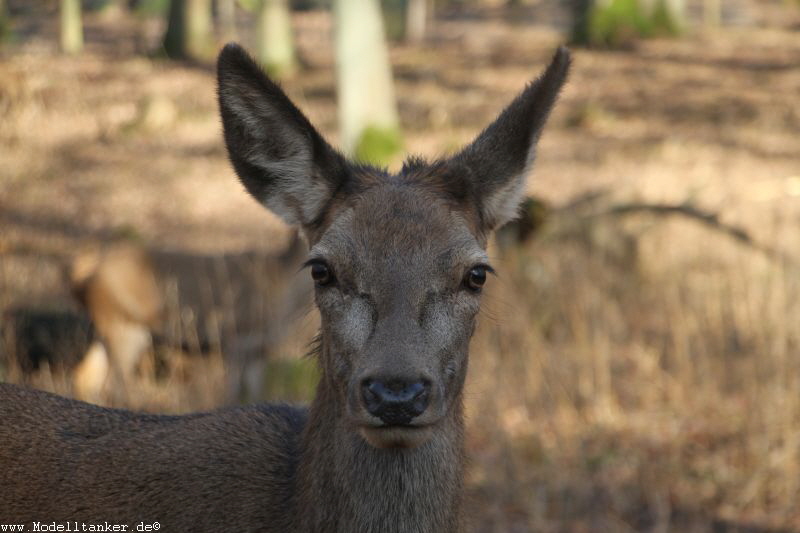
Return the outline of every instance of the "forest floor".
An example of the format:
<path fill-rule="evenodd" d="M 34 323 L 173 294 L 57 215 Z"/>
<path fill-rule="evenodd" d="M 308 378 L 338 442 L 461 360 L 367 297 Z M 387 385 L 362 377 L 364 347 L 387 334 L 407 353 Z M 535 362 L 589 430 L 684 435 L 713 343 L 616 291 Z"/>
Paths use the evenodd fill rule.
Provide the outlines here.
<path fill-rule="evenodd" d="M 473 532 L 691 531 L 800 531 L 800 88 L 800 9 L 787 2 L 754 2 L 749 23 L 693 33 L 683 39 L 643 41 L 624 51 L 575 49 L 572 75 L 541 141 L 529 192 L 550 205 L 550 222 L 535 240 L 499 254 L 500 278 L 488 293 L 487 311 L 475 340 L 467 395 L 470 471 L 468 483 Z M 0 53 L 0 308 L 70 302 L 63 271 L 76 251 L 118 238 L 135 239 L 154 249 L 178 249 L 200 254 L 272 249 L 285 242 L 287 229 L 246 195 L 227 163 L 217 114 L 213 66 L 153 59 L 139 53 L 152 23 L 94 14 L 86 17 L 86 51 L 76 58 L 58 55 L 52 22 L 35 27 L 39 31 Z M 393 44 L 391 53 L 406 151 L 431 158 L 451 152 L 475 136 L 546 63 L 563 37 L 535 8 L 449 13 L 437 18 L 424 45 Z M 303 68 L 282 85 L 334 145 L 337 137 L 331 23 L 326 12 L 302 12 L 294 20 Z M 693 209 L 717 215 L 709 224 L 685 215 Z M 164 402 L 163 410 L 187 410 L 208 405 Z M 640 205 L 681 207 L 669 215 Z"/>

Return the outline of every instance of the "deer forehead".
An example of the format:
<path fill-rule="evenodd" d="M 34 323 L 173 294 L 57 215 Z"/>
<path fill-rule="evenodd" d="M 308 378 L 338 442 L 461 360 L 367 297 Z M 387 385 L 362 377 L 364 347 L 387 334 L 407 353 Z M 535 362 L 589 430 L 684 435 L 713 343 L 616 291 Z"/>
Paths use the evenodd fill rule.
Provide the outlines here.
<path fill-rule="evenodd" d="M 460 277 L 471 266 L 488 261 L 485 251 L 471 231 L 470 226 L 460 212 L 435 195 L 412 185 L 387 183 L 370 189 L 355 198 L 337 214 L 311 250 L 311 257 L 323 258 L 355 278 L 381 278 L 377 274 L 391 275 L 395 281 L 408 277 L 413 280 L 422 277 L 429 283 L 436 279 L 445 281 L 453 276 Z"/>

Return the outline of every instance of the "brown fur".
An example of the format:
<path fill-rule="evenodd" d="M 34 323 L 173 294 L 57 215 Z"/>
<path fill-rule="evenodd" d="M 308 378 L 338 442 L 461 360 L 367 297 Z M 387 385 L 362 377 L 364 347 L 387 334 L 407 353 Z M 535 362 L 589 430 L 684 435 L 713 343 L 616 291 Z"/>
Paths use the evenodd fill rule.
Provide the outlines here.
<path fill-rule="evenodd" d="M 454 533 L 462 530 L 462 492 L 464 461 L 463 389 L 468 363 L 468 347 L 480 306 L 480 280 L 488 270 L 485 237 L 514 213 L 534 146 L 569 67 L 568 53 L 560 49 L 544 76 L 532 84 L 465 151 L 427 172 L 418 164 L 393 177 L 380 170 L 351 164 L 329 146 L 294 105 L 241 48 L 231 44 L 222 51 L 218 65 L 220 107 L 229 156 L 244 186 L 260 201 L 305 232 L 311 246 L 308 261 L 317 277 L 315 295 L 322 321 L 317 359 L 323 374 L 310 410 L 261 405 L 178 417 L 152 416 L 102 408 L 0 384 L 0 521 L 71 520 L 159 521 L 165 531 L 232 531 L 376 533 Z M 398 397 L 415 390 L 410 400 L 397 400 L 404 417 L 371 409 L 371 402 Z M 425 404 L 408 415 L 408 405 L 422 398 Z"/>

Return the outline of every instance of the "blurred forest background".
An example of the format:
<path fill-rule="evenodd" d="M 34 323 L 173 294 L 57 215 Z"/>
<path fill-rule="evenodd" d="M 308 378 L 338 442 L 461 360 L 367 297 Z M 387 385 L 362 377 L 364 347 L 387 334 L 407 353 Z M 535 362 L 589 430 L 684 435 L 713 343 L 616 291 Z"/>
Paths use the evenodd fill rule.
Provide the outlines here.
<path fill-rule="evenodd" d="M 226 161 L 215 97 L 214 56 L 224 42 L 238 40 L 251 50 L 331 142 L 357 158 L 398 169 L 404 153 L 433 157 L 451 152 L 475 136 L 546 63 L 557 45 L 570 42 L 576 58 L 569 82 L 540 143 L 523 219 L 503 230 L 490 250 L 500 276 L 490 281 L 472 355 L 467 393 L 470 521 L 474 532 L 706 532 L 800 532 L 800 3 L 792 0 L 0 0 L 0 377 L 100 403 L 162 412 L 183 412 L 258 399 L 307 402 L 316 381 L 314 362 L 303 357 L 316 326 L 301 242 L 246 195 Z"/>

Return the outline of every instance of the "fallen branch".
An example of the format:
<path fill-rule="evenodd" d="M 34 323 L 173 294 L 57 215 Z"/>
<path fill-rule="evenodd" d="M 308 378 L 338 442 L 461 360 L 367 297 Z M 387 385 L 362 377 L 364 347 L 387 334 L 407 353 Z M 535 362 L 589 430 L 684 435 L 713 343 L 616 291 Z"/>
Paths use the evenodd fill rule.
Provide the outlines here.
<path fill-rule="evenodd" d="M 711 229 L 722 233 L 742 244 L 765 255 L 771 259 L 800 268 L 800 264 L 787 254 L 779 249 L 760 243 L 744 228 L 720 221 L 718 213 L 702 209 L 688 203 L 675 204 L 636 202 L 617 204 L 603 209 L 597 205 L 609 197 L 609 192 L 603 188 L 582 195 L 562 206 L 551 209 L 546 202 L 538 198 L 529 198 L 524 205 L 520 221 L 510 224 L 508 230 L 515 234 L 519 242 L 524 242 L 541 231 L 556 216 L 566 223 L 567 227 L 583 226 L 593 219 L 604 217 L 621 217 L 631 215 L 644 214 L 662 217 L 669 216 L 680 216 L 697 222 Z"/>
<path fill-rule="evenodd" d="M 770 246 L 760 243 L 741 227 L 720 221 L 718 213 L 704 210 L 688 204 L 655 204 L 635 202 L 615 205 L 606 210 L 588 216 L 587 218 L 595 218 L 605 216 L 622 216 L 636 214 L 648 214 L 660 216 L 681 216 L 699 222 L 709 228 L 727 235 L 742 244 L 764 254 L 771 259 L 781 261 L 786 263 L 795 264 L 794 260 L 782 251 Z"/>

